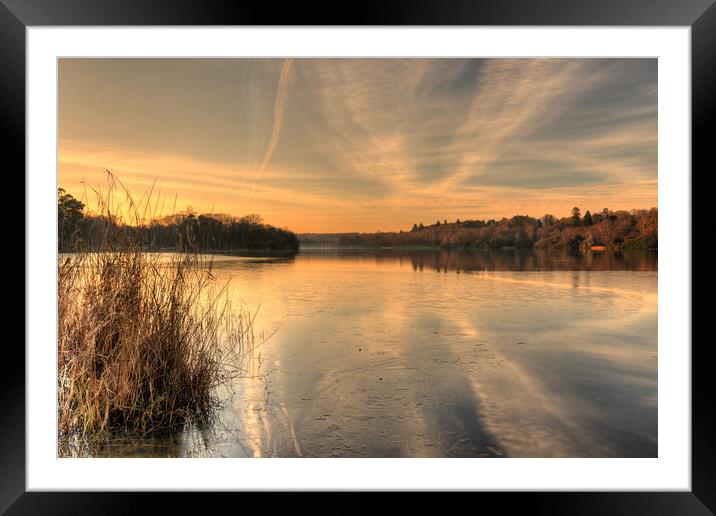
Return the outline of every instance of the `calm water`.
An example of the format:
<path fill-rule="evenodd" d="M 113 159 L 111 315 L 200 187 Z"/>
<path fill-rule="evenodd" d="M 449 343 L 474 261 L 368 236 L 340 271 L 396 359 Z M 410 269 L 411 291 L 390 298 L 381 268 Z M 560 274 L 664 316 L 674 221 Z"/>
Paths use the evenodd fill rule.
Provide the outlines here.
<path fill-rule="evenodd" d="M 259 306 L 256 327 L 272 337 L 260 347 L 262 380 L 240 379 L 235 396 L 208 428 L 192 428 L 162 441 L 114 442 L 99 451 L 100 455 L 146 456 L 411 457 L 652 457 L 657 456 L 657 254 L 613 255 L 595 252 L 581 257 L 512 252 L 490 253 L 448 253 L 306 249 L 294 258 L 216 256 L 215 271 L 218 281 L 231 280 L 233 303 L 253 312 Z"/>

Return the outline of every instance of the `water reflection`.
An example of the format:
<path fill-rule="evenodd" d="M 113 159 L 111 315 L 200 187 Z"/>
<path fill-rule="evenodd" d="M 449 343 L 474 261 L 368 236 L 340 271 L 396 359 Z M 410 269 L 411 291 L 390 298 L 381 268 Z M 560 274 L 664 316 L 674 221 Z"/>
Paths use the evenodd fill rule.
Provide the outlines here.
<path fill-rule="evenodd" d="M 261 367 L 266 383 L 251 378 L 237 381 L 236 394 L 208 428 L 190 428 L 168 440 L 113 444 L 94 455 L 188 456 L 369 457 L 654 457 L 657 453 L 657 256 L 652 253 L 614 255 L 591 253 L 582 256 L 513 252 L 481 253 L 378 251 L 308 249 L 291 258 L 215 256 L 214 273 L 219 281 L 229 281 L 235 302 L 250 310 L 261 305 L 257 323 L 266 333 L 276 332 L 261 349 Z"/>
<path fill-rule="evenodd" d="M 394 264 L 410 264 L 415 271 L 433 270 L 440 272 L 457 271 L 541 271 L 574 270 L 608 271 L 613 270 L 656 271 L 658 267 L 658 254 L 653 251 L 635 251 L 618 253 L 591 251 L 578 253 L 525 250 L 487 250 L 483 251 L 447 250 L 357 249 L 323 248 L 307 248 L 302 250 L 301 259 L 324 261 L 328 258 L 350 259 L 377 265 Z"/>

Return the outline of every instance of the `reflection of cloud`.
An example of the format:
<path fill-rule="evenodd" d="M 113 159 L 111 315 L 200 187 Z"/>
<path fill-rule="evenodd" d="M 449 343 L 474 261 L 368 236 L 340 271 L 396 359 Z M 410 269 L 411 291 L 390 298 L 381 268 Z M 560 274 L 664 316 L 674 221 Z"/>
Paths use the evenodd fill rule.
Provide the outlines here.
<path fill-rule="evenodd" d="M 656 206 L 657 152 L 657 67 L 655 59 L 316 59 L 112 60 L 60 61 L 60 183 L 73 182 L 81 162 L 88 177 L 113 163 L 88 149 L 112 147 L 129 173 L 146 183 L 159 176 L 158 185 L 196 207 L 215 195 L 224 212 L 256 211 L 303 231 L 377 230 L 406 229 L 419 220 L 467 218 L 497 218 L 519 213 L 564 215 L 576 204 L 592 209 L 625 209 Z M 176 171 L 168 165 L 183 162 Z"/>
<path fill-rule="evenodd" d="M 472 374 L 467 374 L 475 399 L 479 399 L 483 424 L 510 456 L 531 457 L 649 455 L 655 451 L 653 411 L 656 389 L 655 362 L 644 358 L 656 351 L 656 292 L 648 289 L 643 291 L 606 285 L 593 278 L 598 285 L 578 284 L 578 296 L 569 301 L 576 306 L 573 312 L 567 310 L 559 291 L 569 292 L 576 288 L 566 280 L 573 274 L 553 274 L 541 281 L 521 274 L 488 273 L 472 276 L 494 284 L 482 286 L 485 299 L 496 297 L 500 284 L 515 285 L 524 300 L 537 291 L 554 301 L 541 308 L 551 316 L 548 324 L 536 331 L 524 332 L 530 324 L 523 315 L 513 314 L 520 324 L 507 330 L 487 305 L 473 315 L 443 313 L 454 327 L 470 340 L 487 343 L 480 365 Z M 630 439 L 640 439 L 639 445 L 629 450 L 629 440 L 609 442 L 618 432 L 631 433 Z M 465 342 L 455 342 L 450 348 L 457 354 L 464 353 Z M 587 318 L 580 315 L 580 307 L 586 303 L 589 307 Z M 557 307 L 572 314 L 565 317 L 555 316 Z M 543 314 L 533 314 L 533 324 L 542 319 Z M 602 312 L 610 317 L 601 318 Z"/>
<path fill-rule="evenodd" d="M 656 450 L 656 357 L 657 273 L 584 272 L 444 274 L 414 272 L 410 259 L 377 261 L 376 256 L 336 257 L 308 253 L 299 255 L 290 265 L 266 263 L 260 266 L 225 257 L 227 266 L 216 270 L 218 280 L 231 273 L 239 297 L 249 306 L 270 298 L 262 307 L 261 326 L 282 326 L 262 351 L 267 363 L 282 364 L 269 378 L 275 408 L 267 417 L 249 420 L 265 454 L 319 456 L 334 453 L 375 456 L 474 456 L 502 454 L 506 456 L 653 456 Z"/>

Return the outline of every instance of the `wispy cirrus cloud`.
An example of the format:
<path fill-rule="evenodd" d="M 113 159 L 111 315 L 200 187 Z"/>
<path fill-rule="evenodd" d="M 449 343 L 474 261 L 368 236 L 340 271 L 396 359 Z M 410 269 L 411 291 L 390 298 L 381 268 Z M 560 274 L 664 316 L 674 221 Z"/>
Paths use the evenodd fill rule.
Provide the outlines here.
<path fill-rule="evenodd" d="M 268 165 L 278 142 L 281 133 L 283 110 L 283 106 L 286 94 L 286 86 L 291 65 L 291 59 L 284 60 L 278 81 L 274 111 L 273 128 L 262 160 L 258 168 L 256 177 L 254 179 L 251 191 L 249 194 L 249 198 L 253 195 L 256 183 L 261 180 L 262 174 Z"/>

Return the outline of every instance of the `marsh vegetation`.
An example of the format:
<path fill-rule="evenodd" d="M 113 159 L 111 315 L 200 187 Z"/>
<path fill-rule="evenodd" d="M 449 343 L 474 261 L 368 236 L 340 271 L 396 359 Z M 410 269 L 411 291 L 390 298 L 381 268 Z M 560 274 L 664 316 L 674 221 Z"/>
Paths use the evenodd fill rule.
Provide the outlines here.
<path fill-rule="evenodd" d="M 97 192 L 100 212 L 93 220 L 93 234 L 96 244 L 92 251 L 60 254 L 58 266 L 58 417 L 60 434 L 94 436 L 123 432 L 143 434 L 169 432 L 189 422 L 206 420 L 221 401 L 217 395 L 219 386 L 230 387 L 232 379 L 246 374 L 247 360 L 257 344 L 251 315 L 233 311 L 224 284 L 218 284 L 212 273 L 212 259 L 188 249 L 168 256 L 147 252 L 147 243 L 132 230 L 147 215 L 151 205 L 150 197 L 136 204 L 117 180 L 110 176 L 108 190 L 102 195 Z"/>

